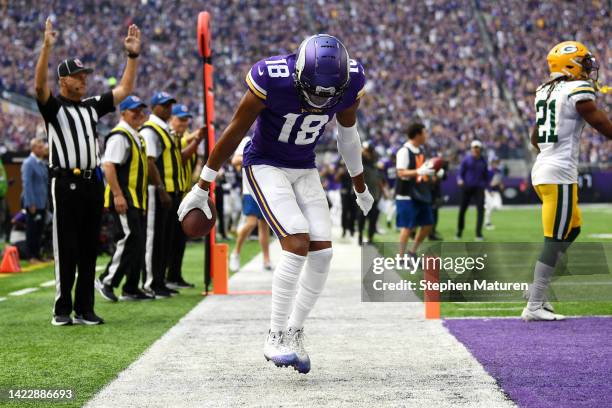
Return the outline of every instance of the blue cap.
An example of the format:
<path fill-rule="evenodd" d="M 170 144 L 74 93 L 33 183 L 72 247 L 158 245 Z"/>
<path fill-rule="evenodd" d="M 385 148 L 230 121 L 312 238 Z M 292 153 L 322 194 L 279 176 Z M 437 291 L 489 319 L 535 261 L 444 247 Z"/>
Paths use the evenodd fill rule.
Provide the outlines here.
<path fill-rule="evenodd" d="M 134 95 L 130 95 L 121 102 L 119 106 L 120 112 L 125 112 L 123 111 L 128 110 L 135 109 L 141 107 L 147 107 L 147 106 L 139 97 Z"/>
<path fill-rule="evenodd" d="M 169 102 L 176 103 L 176 100 L 169 94 L 165 92 L 156 92 L 151 99 L 151 105 L 153 106 L 158 105 L 165 104 Z"/>
<path fill-rule="evenodd" d="M 187 117 L 191 118 L 192 116 L 188 109 L 186 105 L 180 104 L 175 104 L 172 109 L 172 115 L 175 116 L 179 118 L 187 118 Z"/>

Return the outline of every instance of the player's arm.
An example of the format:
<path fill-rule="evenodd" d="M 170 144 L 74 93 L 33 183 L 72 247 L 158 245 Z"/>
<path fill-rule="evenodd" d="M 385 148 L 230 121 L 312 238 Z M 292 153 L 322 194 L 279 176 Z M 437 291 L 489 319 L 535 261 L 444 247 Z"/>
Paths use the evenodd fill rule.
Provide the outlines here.
<path fill-rule="evenodd" d="M 576 109 L 583 119 L 599 132 L 609 139 L 612 139 L 612 122 L 604 112 L 598 108 L 594 100 L 584 100 L 576 102 Z"/>
<path fill-rule="evenodd" d="M 363 167 L 361 153 L 361 141 L 358 133 L 356 124 L 357 120 L 357 112 L 360 102 L 359 98 L 351 107 L 342 111 L 337 113 L 336 118 L 338 126 L 338 135 L 337 142 L 338 150 L 344 161 L 357 193 L 364 192 L 366 188 L 363 173 Z"/>
<path fill-rule="evenodd" d="M 356 199 L 358 206 L 366 216 L 372 207 L 374 200 L 365 183 L 362 160 L 361 143 L 359 135 L 357 131 L 357 111 L 360 101 L 358 98 L 355 103 L 349 108 L 337 113 L 336 117 L 338 128 L 338 133 L 337 142 L 338 150 L 344 161 L 352 181 L 356 195 Z"/>
<path fill-rule="evenodd" d="M 140 29 L 135 25 L 133 24 L 129 26 L 127 36 L 124 41 L 124 48 L 128 56 L 126 66 L 121 80 L 118 86 L 113 89 L 113 103 L 115 106 L 122 102 L 125 98 L 131 94 L 135 85 L 137 65 L 138 65 L 138 57 L 140 53 Z"/>
<path fill-rule="evenodd" d="M 261 99 L 254 95 L 251 91 L 247 91 L 244 95 L 236 111 L 229 124 L 216 144 L 211 152 L 203 172 L 208 170 L 213 172 L 217 172 L 224 162 L 227 161 L 234 152 L 260 113 L 265 109 L 265 105 Z M 210 182 L 205 180 L 201 177 L 197 185 L 204 190 L 209 190 Z"/>
<path fill-rule="evenodd" d="M 52 23 L 50 17 L 48 17 L 45 24 L 44 40 L 35 70 L 35 91 L 37 100 L 42 104 L 46 104 L 50 96 L 50 91 L 48 85 L 48 61 L 51 50 L 57 38 L 58 34 L 56 31 L 53 31 Z"/>
<path fill-rule="evenodd" d="M 538 128 L 536 124 L 530 136 L 530 141 L 532 146 L 533 146 L 539 155 L 540 151 L 537 140 L 538 140 Z"/>

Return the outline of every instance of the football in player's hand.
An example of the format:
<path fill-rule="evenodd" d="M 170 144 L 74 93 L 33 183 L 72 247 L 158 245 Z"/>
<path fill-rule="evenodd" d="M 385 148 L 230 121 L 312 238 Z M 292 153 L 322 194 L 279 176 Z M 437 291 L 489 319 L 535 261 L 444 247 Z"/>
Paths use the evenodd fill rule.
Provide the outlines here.
<path fill-rule="evenodd" d="M 209 197 L 208 204 L 212 214 L 212 218 L 208 219 L 202 210 L 195 208 L 188 212 L 183 219 L 181 223 L 182 224 L 182 228 L 186 236 L 190 238 L 200 238 L 207 235 L 215 225 L 217 215 L 214 202 Z"/>
<path fill-rule="evenodd" d="M 443 158 L 438 156 L 431 159 L 430 158 L 429 164 L 431 167 L 432 168 L 436 171 L 440 170 L 443 166 L 444 164 L 444 160 Z"/>

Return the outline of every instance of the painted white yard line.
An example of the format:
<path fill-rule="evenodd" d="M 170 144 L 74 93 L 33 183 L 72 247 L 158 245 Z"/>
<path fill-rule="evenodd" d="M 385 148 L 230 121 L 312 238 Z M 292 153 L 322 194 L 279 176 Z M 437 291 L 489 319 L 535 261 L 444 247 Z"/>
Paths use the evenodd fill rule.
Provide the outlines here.
<path fill-rule="evenodd" d="M 465 311 L 504 311 L 521 310 L 524 308 L 522 307 L 506 307 L 508 308 L 500 307 L 464 307 L 466 308 L 462 307 L 458 310 Z"/>
<path fill-rule="evenodd" d="M 0 297 L 0 302 L 3 301 L 7 300 L 7 298 L 5 297 Z"/>
<path fill-rule="evenodd" d="M 44 282 L 39 285 L 41 287 L 50 287 L 55 285 L 55 280 L 52 280 Z"/>
<path fill-rule="evenodd" d="M 106 265 L 97 265 L 95 269 L 97 273 L 98 272 L 103 271 L 106 267 Z"/>
<path fill-rule="evenodd" d="M 39 288 L 25 288 L 17 291 L 11 292 L 7 295 L 12 296 L 20 296 L 28 294 L 39 290 Z"/>

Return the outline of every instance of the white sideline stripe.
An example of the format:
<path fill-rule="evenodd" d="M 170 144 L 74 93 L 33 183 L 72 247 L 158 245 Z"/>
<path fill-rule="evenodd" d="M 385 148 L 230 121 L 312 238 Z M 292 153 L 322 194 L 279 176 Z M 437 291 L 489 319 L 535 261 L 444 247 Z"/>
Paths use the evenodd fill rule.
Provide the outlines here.
<path fill-rule="evenodd" d="M 34 292 L 39 290 L 39 288 L 25 288 L 17 291 L 11 292 L 7 295 L 12 296 L 20 296 Z"/>
<path fill-rule="evenodd" d="M 593 286 L 608 285 L 612 285 L 612 281 L 602 281 L 600 282 L 594 281 L 590 282 L 552 282 L 551 285 L 554 286 Z"/>
<path fill-rule="evenodd" d="M 0 302 L 3 301 L 7 300 L 7 298 L 5 297 L 0 297 Z"/>
<path fill-rule="evenodd" d="M 506 308 L 500 307 L 496 308 L 478 307 L 470 307 L 466 308 L 459 308 L 460 311 L 477 311 L 475 310 L 482 311 L 487 311 L 485 310 L 494 311 L 504 311 L 521 310 L 524 308 L 522 307 L 512 307 Z"/>
<path fill-rule="evenodd" d="M 292 406 L 343 406 L 360 407 L 431 406 L 449 408 L 468 401 L 471 407 L 509 407 L 514 405 L 466 348 L 445 328 L 440 320 L 424 321 L 422 303 L 369 303 L 361 301 L 360 257 L 354 255 L 357 247 L 334 242 L 334 255 L 331 272 L 324 291 L 307 322 L 307 347 L 313 362 L 313 371 L 306 377 L 290 369 L 276 369 L 262 357 L 262 348 L 269 320 L 270 300 L 268 296 L 245 295 L 208 297 L 197 305 L 114 380 L 87 402 L 86 407 L 139 407 L 278 406 L 280 401 Z M 258 255 L 230 279 L 230 291 L 270 289 L 272 274 L 261 269 L 262 256 Z M 271 246 L 273 261 L 281 253 L 277 242 Z M 449 372 L 454 381 L 448 382 Z"/>
<path fill-rule="evenodd" d="M 54 286 L 55 284 L 55 280 L 52 280 L 44 282 L 39 285 L 41 287 L 47 287 Z"/>
<path fill-rule="evenodd" d="M 595 233 L 593 234 L 589 234 L 588 236 L 589 238 L 602 239 L 612 239 L 612 233 Z"/>

